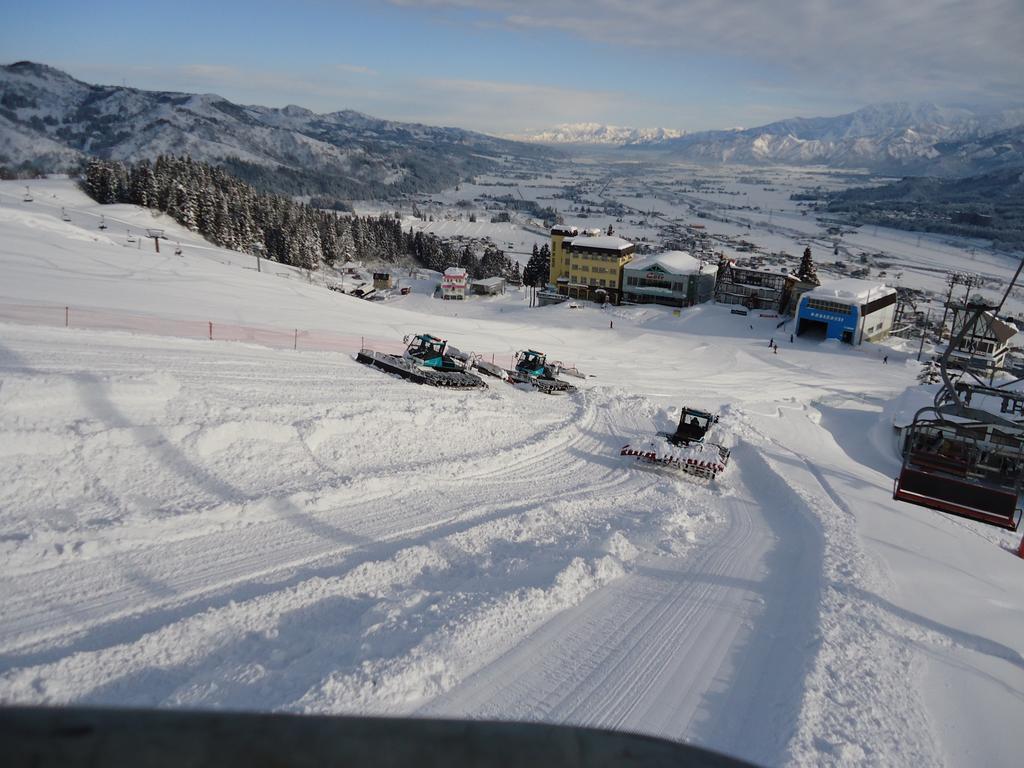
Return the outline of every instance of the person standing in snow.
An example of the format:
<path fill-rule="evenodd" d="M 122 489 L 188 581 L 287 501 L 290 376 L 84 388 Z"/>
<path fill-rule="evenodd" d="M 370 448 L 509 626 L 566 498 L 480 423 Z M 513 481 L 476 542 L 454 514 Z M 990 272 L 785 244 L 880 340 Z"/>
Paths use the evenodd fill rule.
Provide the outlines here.
<path fill-rule="evenodd" d="M 613 329 L 613 321 L 610 321 L 609 328 L 612 329 Z"/>
<path fill-rule="evenodd" d="M 794 334 L 791 333 L 790 338 L 790 343 L 794 343 Z"/>
<path fill-rule="evenodd" d="M 888 357 L 889 356 L 885 355 L 882 360 L 883 364 L 887 364 L 888 358 Z"/>

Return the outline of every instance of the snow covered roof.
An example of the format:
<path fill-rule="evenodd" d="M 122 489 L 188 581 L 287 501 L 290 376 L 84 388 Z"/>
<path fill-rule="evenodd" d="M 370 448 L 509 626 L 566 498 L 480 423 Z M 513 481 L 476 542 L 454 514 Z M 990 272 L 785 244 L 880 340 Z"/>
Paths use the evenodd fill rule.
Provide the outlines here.
<path fill-rule="evenodd" d="M 992 317 L 992 313 L 986 312 L 986 317 L 990 319 L 991 323 L 991 331 L 998 341 L 1005 343 L 1018 334 L 1018 329 L 1015 324 L 996 317 Z"/>
<path fill-rule="evenodd" d="M 444 275 L 447 277 L 466 278 L 468 273 L 466 269 L 457 267 L 450 267 L 444 270 Z"/>
<path fill-rule="evenodd" d="M 691 274 L 701 272 L 713 272 L 718 268 L 712 264 L 704 264 L 687 252 L 675 250 L 656 254 L 651 254 L 634 259 L 626 265 L 626 269 L 637 271 L 649 270 L 657 264 L 667 272 L 678 274 Z"/>
<path fill-rule="evenodd" d="M 551 235 L 567 235 L 574 236 L 578 234 L 578 229 L 575 227 L 567 225 L 555 225 L 551 227 Z"/>
<path fill-rule="evenodd" d="M 490 277 L 476 280 L 473 281 L 474 285 L 493 287 L 502 285 L 505 281 L 505 279 L 499 276 Z"/>
<path fill-rule="evenodd" d="M 565 242 L 576 248 L 602 250 L 610 250 L 621 251 L 635 247 L 634 243 L 613 235 L 606 235 L 602 236 L 579 236 Z"/>
<path fill-rule="evenodd" d="M 897 293 L 895 289 L 878 283 L 852 278 L 844 278 L 826 282 L 820 286 L 804 294 L 804 296 L 828 300 L 837 300 L 841 302 L 855 302 L 863 304 Z"/>
<path fill-rule="evenodd" d="M 974 331 L 979 335 L 995 339 L 1001 343 L 1005 343 L 1017 335 L 1019 331 L 1018 326 L 1009 318 L 998 318 L 990 309 L 983 312 Z M 949 305 L 954 312 L 951 328 L 953 334 L 959 333 L 963 329 L 963 324 L 973 317 L 974 308 L 961 302 L 956 302 Z"/>

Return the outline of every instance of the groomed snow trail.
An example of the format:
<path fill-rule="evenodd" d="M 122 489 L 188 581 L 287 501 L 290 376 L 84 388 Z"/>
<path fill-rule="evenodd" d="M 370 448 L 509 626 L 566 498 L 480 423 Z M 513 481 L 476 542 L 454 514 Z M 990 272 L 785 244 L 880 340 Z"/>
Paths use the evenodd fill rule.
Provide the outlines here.
<path fill-rule="evenodd" d="M 814 635 L 822 542 L 815 521 L 753 450 L 744 444 L 733 453 L 735 474 L 717 504 L 724 524 L 687 557 L 651 556 L 639 558 L 630 573 L 548 622 L 526 641 L 420 710 L 421 714 L 543 720 L 650 733 L 696 742 L 765 764 L 780 762 L 798 712 L 792 697 L 800 689 L 807 641 Z M 763 499 L 766 487 L 774 498 Z"/>
<path fill-rule="evenodd" d="M 585 390 L 567 398 L 545 397 L 503 385 L 478 393 L 437 392 L 398 381 L 339 356 L 84 332 L 19 328 L 0 350 L 7 431 L 34 435 L 46 452 L 14 454 L 3 479 L 47 485 L 43 519 L 5 543 L 12 567 L 4 577 L 0 627 L 3 700 L 246 707 L 324 712 L 428 712 L 540 719 L 634 729 L 708 744 L 769 763 L 778 759 L 793 728 L 804 640 L 782 643 L 812 632 L 816 601 L 815 528 L 805 511 L 762 503 L 753 493 L 772 473 L 748 446 L 737 447 L 734 472 L 720 485 L 693 484 L 662 472 L 636 469 L 616 456 L 624 435 L 650 433 L 657 409 L 642 396 Z M 58 510 L 74 501 L 105 513 L 74 525 Z M 764 728 L 763 707 L 771 707 L 779 728 Z"/>

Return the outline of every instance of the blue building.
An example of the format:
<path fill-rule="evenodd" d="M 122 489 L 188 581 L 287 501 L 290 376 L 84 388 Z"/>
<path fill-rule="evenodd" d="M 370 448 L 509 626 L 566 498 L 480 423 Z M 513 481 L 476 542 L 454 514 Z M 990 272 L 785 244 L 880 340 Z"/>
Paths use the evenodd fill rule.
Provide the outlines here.
<path fill-rule="evenodd" d="M 866 281 L 854 279 L 843 279 L 826 283 L 802 295 L 796 313 L 796 334 L 801 337 L 839 340 L 856 346 L 866 340 L 871 341 L 887 336 L 892 327 L 897 300 L 896 289 Z"/>

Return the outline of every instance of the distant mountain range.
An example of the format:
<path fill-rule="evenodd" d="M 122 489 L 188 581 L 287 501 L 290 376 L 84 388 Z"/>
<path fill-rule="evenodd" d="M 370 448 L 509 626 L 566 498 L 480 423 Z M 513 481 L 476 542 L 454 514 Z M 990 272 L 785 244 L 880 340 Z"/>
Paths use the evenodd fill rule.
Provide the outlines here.
<path fill-rule="evenodd" d="M 559 154 L 551 145 L 604 145 L 665 152 L 681 159 L 703 163 L 818 164 L 844 168 L 862 168 L 895 175 L 966 176 L 1024 166 L 1024 107 L 982 110 L 902 103 L 879 104 L 836 117 L 793 118 L 754 128 L 689 133 L 663 128 L 639 129 L 591 123 L 566 124 L 516 137 L 519 142 L 464 130 L 382 120 L 349 110 L 320 115 L 293 105 L 282 109 L 239 105 L 215 95 L 147 91 L 126 87 L 90 85 L 43 64 L 23 62 L 0 67 L 0 170 L 56 172 L 76 169 L 89 156 L 132 161 L 164 154 L 188 154 L 197 160 L 224 165 L 234 174 L 261 187 L 286 194 L 350 197 L 384 197 L 406 192 L 431 191 L 453 185 L 471 175 L 491 169 L 503 155 L 542 159 Z"/>
<path fill-rule="evenodd" d="M 238 105 L 216 95 L 146 91 L 128 87 L 89 85 L 44 64 L 21 62 L 0 67 L 0 165 L 10 170 L 30 167 L 47 173 L 73 170 L 88 156 L 131 161 L 167 154 L 188 154 L 198 160 L 226 165 L 231 171 L 266 188 L 289 194 L 331 194 L 347 197 L 376 197 L 397 193 L 439 189 L 494 166 L 495 161 L 505 155 L 543 157 L 552 155 L 552 150 L 455 128 L 435 127 L 377 119 L 351 110 L 319 115 L 295 105 L 281 109 Z"/>
<path fill-rule="evenodd" d="M 641 148 L 668 151 L 679 158 L 706 163 L 777 164 L 816 164 L 848 168 L 863 168 L 900 175 L 969 175 L 1002 168 L 1024 166 L 1024 106 L 993 111 L 941 107 L 931 104 L 890 103 L 874 105 L 837 117 L 793 118 L 749 129 L 699 132 L 632 145 Z"/>
<path fill-rule="evenodd" d="M 611 145 L 615 146 L 622 145 L 647 144 L 661 142 L 682 137 L 686 132 L 667 128 L 636 128 L 615 126 L 591 122 L 562 124 L 549 129 L 534 131 L 522 134 L 509 135 L 507 139 L 546 144 Z"/>

